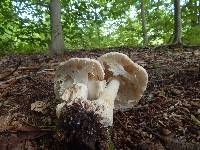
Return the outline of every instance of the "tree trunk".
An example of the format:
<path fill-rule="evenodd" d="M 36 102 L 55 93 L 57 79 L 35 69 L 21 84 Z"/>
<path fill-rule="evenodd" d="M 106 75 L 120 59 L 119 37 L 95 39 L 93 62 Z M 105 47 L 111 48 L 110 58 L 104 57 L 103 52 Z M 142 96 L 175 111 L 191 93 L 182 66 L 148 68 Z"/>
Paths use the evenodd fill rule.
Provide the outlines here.
<path fill-rule="evenodd" d="M 199 0 L 198 9 L 198 25 L 200 25 L 200 0 Z"/>
<path fill-rule="evenodd" d="M 50 18 L 51 24 L 50 22 L 51 26 L 51 42 L 49 47 L 50 53 L 51 54 L 62 54 L 64 51 L 64 42 L 62 29 L 61 18 L 61 11 L 60 0 L 50 0 Z"/>
<path fill-rule="evenodd" d="M 148 39 L 146 30 L 146 26 L 145 11 L 144 4 L 144 0 L 141 0 L 141 17 L 142 27 L 143 41 L 143 46 L 146 46 L 148 42 Z"/>
<path fill-rule="evenodd" d="M 181 17 L 181 11 L 180 4 L 180 0 L 174 0 L 174 37 L 173 44 L 182 45 L 181 34 L 182 30 Z"/>

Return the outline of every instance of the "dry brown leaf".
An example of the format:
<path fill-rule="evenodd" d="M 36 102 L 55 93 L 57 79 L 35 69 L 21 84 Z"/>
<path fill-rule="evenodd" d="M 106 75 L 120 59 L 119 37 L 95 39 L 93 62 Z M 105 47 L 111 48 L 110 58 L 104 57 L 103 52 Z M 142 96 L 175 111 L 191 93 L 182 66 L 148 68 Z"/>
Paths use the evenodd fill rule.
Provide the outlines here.
<path fill-rule="evenodd" d="M 31 104 L 31 110 L 37 111 L 38 112 L 42 112 L 45 108 L 46 110 L 47 106 L 45 102 L 41 101 L 37 101 Z"/>

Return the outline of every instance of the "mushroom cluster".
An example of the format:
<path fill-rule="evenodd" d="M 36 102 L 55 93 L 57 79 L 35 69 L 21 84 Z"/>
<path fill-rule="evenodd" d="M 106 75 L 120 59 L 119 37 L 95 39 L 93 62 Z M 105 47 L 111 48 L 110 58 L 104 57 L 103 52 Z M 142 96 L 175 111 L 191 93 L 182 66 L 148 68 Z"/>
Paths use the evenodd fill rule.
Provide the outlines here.
<path fill-rule="evenodd" d="M 59 117 L 64 106 L 70 106 L 78 101 L 87 109 L 97 114 L 102 118 L 101 123 L 104 127 L 112 126 L 113 122 L 113 109 L 122 110 L 133 107 L 138 102 L 141 97 L 147 86 L 148 79 L 148 75 L 145 69 L 141 66 L 135 63 L 126 55 L 121 53 L 115 52 L 111 52 L 101 56 L 97 60 L 93 59 L 85 58 L 72 58 L 65 62 L 60 64 L 57 70 L 55 75 L 54 86 L 56 97 L 61 100 L 61 103 L 57 105 L 56 110 L 57 117 Z M 86 103 L 88 107 L 85 107 Z"/>

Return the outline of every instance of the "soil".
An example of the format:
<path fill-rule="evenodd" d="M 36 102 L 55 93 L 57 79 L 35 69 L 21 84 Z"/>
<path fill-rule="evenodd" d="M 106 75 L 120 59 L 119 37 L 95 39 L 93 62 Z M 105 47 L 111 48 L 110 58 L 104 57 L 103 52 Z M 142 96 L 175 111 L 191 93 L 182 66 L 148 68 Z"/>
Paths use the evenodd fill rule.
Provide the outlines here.
<path fill-rule="evenodd" d="M 160 49 L 144 48 L 121 47 L 116 48 L 85 50 L 67 52 L 61 56 L 50 57 L 44 54 L 24 55 L 14 55 L 4 56 L 0 58 L 0 142 L 0 149 L 18 150 L 25 149 L 67 149 L 60 143 L 63 134 L 56 130 L 56 121 L 55 106 L 60 102 L 55 99 L 53 85 L 54 73 L 59 63 L 67 60 L 73 57 L 83 57 L 96 58 L 108 52 L 114 51 L 121 52 L 129 56 L 135 62 L 142 66 L 147 70 L 149 77 L 149 81 L 147 89 L 137 105 L 129 110 L 123 111 L 116 111 L 114 114 L 114 123 L 110 132 L 112 141 L 114 145 L 115 149 L 145 149 L 150 150 L 159 149 L 200 149 L 200 47 L 190 48 L 164 48 Z M 40 111 L 36 111 L 32 108 L 32 104 L 37 101 L 41 101 L 43 105 Z"/>

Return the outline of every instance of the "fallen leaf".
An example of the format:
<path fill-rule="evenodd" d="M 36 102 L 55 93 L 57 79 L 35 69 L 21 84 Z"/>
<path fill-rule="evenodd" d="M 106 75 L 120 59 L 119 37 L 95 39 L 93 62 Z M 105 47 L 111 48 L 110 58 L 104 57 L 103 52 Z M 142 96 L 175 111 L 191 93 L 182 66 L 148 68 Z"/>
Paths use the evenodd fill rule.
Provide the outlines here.
<path fill-rule="evenodd" d="M 195 125 L 196 125 L 200 126 L 200 120 L 198 120 L 195 116 L 191 114 L 191 119 Z"/>
<path fill-rule="evenodd" d="M 41 101 L 37 101 L 31 104 L 31 110 L 37 111 L 38 112 L 42 112 L 45 108 L 46 110 L 47 106 L 45 102 Z"/>
<path fill-rule="evenodd" d="M 166 136 L 172 133 L 171 132 L 169 129 L 165 128 L 161 128 L 160 131 L 161 134 Z"/>
<path fill-rule="evenodd" d="M 199 50 L 195 50 L 194 53 L 195 56 L 200 56 L 200 51 Z"/>

